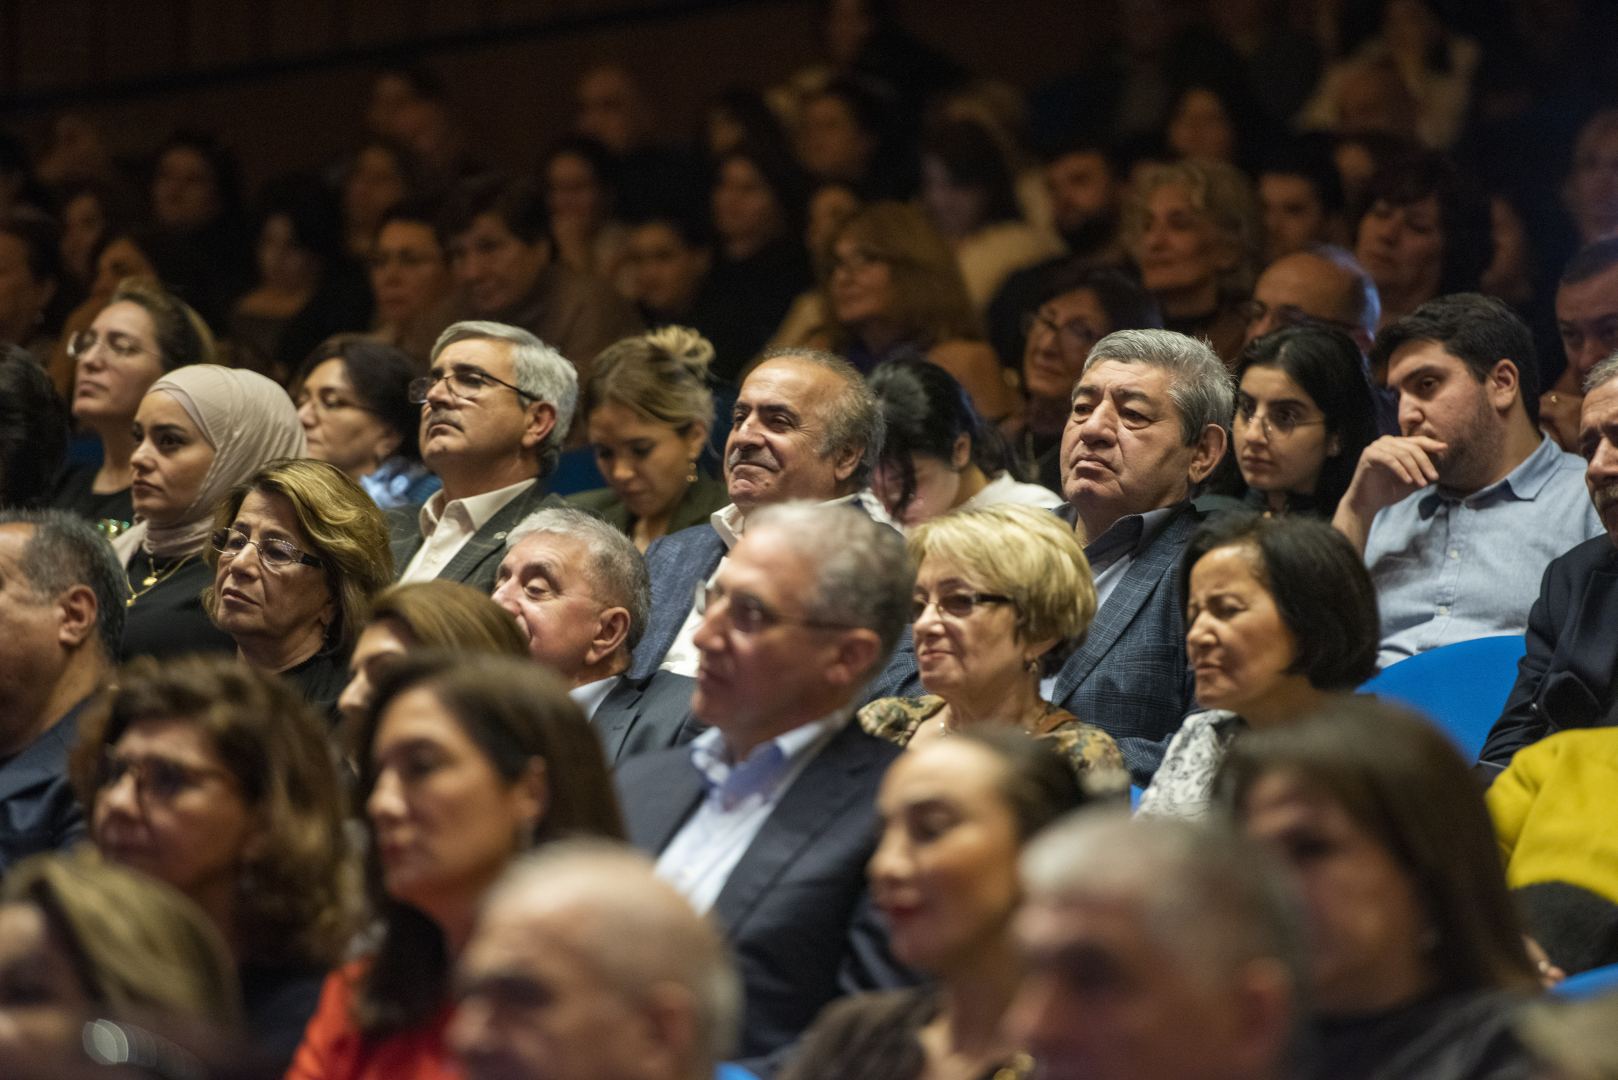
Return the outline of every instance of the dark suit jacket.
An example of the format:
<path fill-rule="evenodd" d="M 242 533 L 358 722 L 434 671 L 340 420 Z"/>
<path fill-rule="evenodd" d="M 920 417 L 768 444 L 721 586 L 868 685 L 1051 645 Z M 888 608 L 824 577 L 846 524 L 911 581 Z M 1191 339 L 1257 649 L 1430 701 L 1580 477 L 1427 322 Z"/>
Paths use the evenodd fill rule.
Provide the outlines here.
<path fill-rule="evenodd" d="M 1525 635 L 1526 648 L 1513 689 L 1479 756 L 1483 765 L 1502 770 L 1517 750 L 1559 730 L 1606 724 L 1613 700 L 1615 666 L 1618 662 L 1618 547 L 1604 534 L 1581 543 L 1547 565 L 1538 598 L 1532 606 Z"/>
<path fill-rule="evenodd" d="M 529 514 L 537 510 L 568 505 L 560 498 L 548 492 L 543 480 L 539 480 L 497 512 L 468 540 L 439 574 L 438 578 L 466 583 L 487 594 L 492 593 L 497 570 L 504 553 L 504 543 L 507 532 Z M 424 542 L 419 523 L 419 505 L 388 512 L 390 539 L 396 576 L 401 575 Z"/>
<path fill-rule="evenodd" d="M 738 1058 L 757 1058 L 788 1044 L 808 1027 L 825 1003 L 850 992 L 907 985 L 913 979 L 889 955 L 885 930 L 875 921 L 866 890 L 865 868 L 876 843 L 875 798 L 883 773 L 901 749 L 867 734 L 852 721 L 821 748 L 782 797 L 734 869 L 712 908 L 734 953 L 742 977 L 746 1007 Z M 633 758 L 618 767 L 616 780 L 631 842 L 654 855 L 664 849 L 699 805 L 705 788 L 684 747 Z"/>
<path fill-rule="evenodd" d="M 68 756 L 76 740 L 79 717 L 92 698 L 79 703 L 16 756 L 0 765 L 0 876 L 27 856 L 67 848 L 85 836 L 86 823 L 68 774 Z"/>
<path fill-rule="evenodd" d="M 658 671 L 641 679 L 622 676 L 596 709 L 591 722 L 601 740 L 607 762 L 613 767 L 630 757 L 685 744 L 706 727 L 690 713 L 694 679 L 669 671 Z"/>

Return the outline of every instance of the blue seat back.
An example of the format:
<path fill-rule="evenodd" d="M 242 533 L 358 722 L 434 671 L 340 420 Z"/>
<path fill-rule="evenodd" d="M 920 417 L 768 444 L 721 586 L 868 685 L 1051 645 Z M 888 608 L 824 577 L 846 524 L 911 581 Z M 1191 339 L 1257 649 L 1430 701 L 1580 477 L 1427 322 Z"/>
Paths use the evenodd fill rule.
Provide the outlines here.
<path fill-rule="evenodd" d="M 1557 996 L 1572 999 L 1584 999 L 1600 996 L 1618 989 L 1618 963 L 1589 970 L 1569 977 L 1551 991 Z"/>
<path fill-rule="evenodd" d="M 1518 662 L 1526 650 L 1522 635 L 1506 635 L 1460 642 L 1425 652 L 1390 666 L 1361 686 L 1361 691 L 1416 709 L 1432 718 L 1446 731 L 1469 760 L 1475 761 L 1515 682 Z"/>

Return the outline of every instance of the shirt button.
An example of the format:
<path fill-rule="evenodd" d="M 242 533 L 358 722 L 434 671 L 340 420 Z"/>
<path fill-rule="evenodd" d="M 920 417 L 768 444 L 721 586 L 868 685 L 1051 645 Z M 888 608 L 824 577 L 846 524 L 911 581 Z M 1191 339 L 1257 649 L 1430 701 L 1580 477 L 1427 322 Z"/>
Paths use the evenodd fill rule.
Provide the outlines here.
<path fill-rule="evenodd" d="M 1441 616 L 1447 616 L 1449 613 L 1449 606 L 1439 606 L 1437 609 L 1437 613 Z"/>
<path fill-rule="evenodd" d="M 1451 560 L 1459 559 L 1460 555 L 1458 550 L 1453 549 L 1449 551 L 1448 556 Z"/>

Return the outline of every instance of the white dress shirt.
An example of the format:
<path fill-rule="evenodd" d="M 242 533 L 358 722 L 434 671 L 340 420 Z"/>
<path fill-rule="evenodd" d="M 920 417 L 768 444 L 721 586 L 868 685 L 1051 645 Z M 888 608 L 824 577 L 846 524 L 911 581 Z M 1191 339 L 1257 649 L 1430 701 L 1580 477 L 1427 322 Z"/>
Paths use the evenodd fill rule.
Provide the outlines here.
<path fill-rule="evenodd" d="M 581 708 L 587 720 L 592 720 L 602 703 L 623 676 L 613 675 L 572 688 L 569 692 L 570 696 Z"/>
<path fill-rule="evenodd" d="M 445 494 L 441 489 L 422 505 L 418 517 L 423 543 L 400 576 L 399 583 L 434 580 L 441 574 L 468 540 L 478 532 L 495 514 L 537 482 L 537 478 L 522 481 L 512 485 L 445 504 Z"/>

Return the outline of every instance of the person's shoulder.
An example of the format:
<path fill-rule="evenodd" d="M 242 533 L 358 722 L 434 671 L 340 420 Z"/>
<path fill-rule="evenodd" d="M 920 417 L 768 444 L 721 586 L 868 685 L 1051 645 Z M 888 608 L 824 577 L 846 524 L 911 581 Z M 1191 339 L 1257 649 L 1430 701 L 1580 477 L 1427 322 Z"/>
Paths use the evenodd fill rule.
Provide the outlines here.
<path fill-rule="evenodd" d="M 875 699 L 861 708 L 856 717 L 858 724 L 866 733 L 899 746 L 907 745 L 921 724 L 937 714 L 943 705 L 942 699 L 932 695 L 923 695 L 915 697 L 894 696 Z"/>

